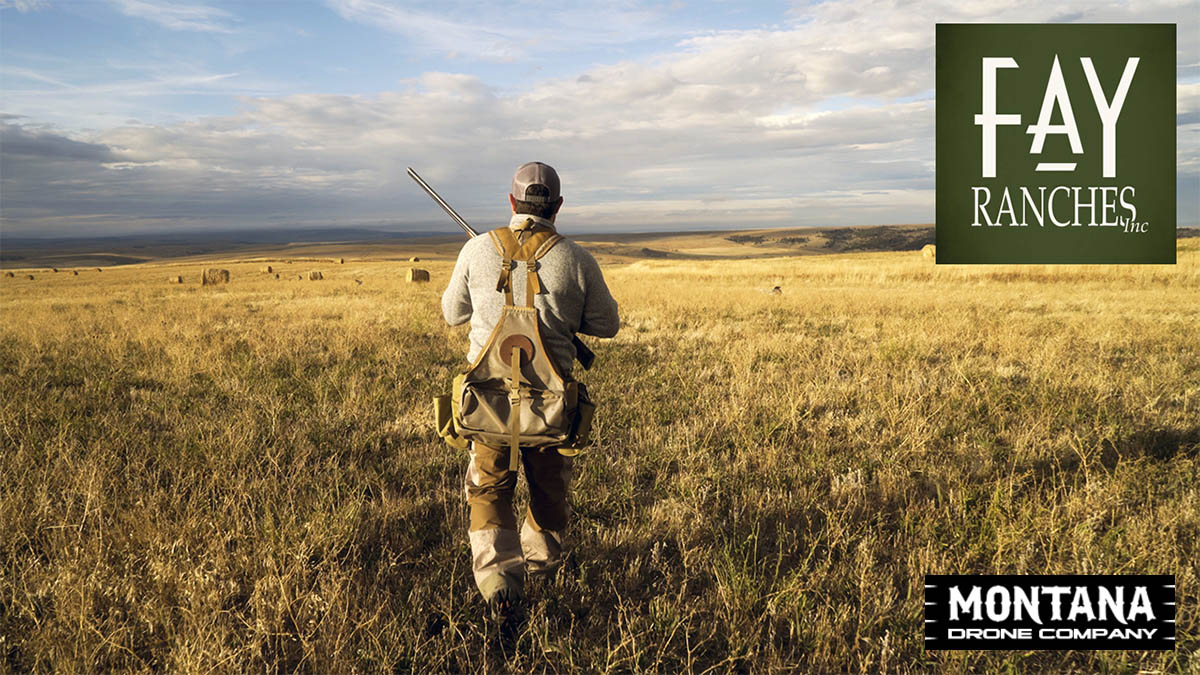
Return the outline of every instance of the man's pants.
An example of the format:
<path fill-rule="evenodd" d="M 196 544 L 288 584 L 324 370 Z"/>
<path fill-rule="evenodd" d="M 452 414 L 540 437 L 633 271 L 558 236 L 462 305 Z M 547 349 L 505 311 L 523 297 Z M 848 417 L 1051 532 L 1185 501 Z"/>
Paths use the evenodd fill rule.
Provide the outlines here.
<path fill-rule="evenodd" d="M 494 574 L 504 575 L 507 587 L 522 591 L 526 571 L 534 575 L 551 573 L 561 562 L 563 539 L 568 513 L 567 492 L 572 472 L 572 459 L 559 454 L 555 449 L 520 449 L 530 495 L 529 508 L 519 534 L 513 509 L 513 500 L 518 472 L 508 470 L 510 450 L 472 443 L 470 464 L 466 474 L 465 485 L 470 512 L 469 536 L 471 544 L 474 578 L 484 597 L 495 591 L 497 579 L 486 580 Z"/>

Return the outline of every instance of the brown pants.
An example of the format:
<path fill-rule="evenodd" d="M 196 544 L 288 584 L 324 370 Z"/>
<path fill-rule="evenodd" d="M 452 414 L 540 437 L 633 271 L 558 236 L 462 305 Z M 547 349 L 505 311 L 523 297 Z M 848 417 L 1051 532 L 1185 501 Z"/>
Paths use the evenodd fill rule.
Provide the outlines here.
<path fill-rule="evenodd" d="M 553 449 L 521 449 L 521 456 L 530 495 L 529 508 L 519 533 L 513 507 L 518 472 L 508 470 L 509 450 L 472 443 L 471 461 L 466 474 L 465 486 L 470 512 L 470 537 L 475 581 L 486 597 L 496 586 L 496 580 L 485 581 L 494 574 L 504 575 L 507 586 L 522 589 L 525 573 L 538 574 L 552 571 L 561 561 L 563 538 L 569 510 L 567 494 L 572 472 L 572 460 Z"/>

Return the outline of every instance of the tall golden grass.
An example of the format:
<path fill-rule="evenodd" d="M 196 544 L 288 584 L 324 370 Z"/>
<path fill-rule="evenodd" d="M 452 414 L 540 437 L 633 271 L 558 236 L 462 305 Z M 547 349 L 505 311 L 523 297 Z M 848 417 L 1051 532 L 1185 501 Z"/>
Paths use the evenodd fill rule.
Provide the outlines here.
<path fill-rule="evenodd" d="M 470 575 L 461 479 L 466 458 L 436 441 L 429 403 L 464 363 L 465 331 L 443 326 L 437 302 L 452 263 L 431 261 L 432 285 L 405 284 L 402 263 L 356 261 L 331 270 L 322 284 L 264 277 L 253 263 L 221 263 L 234 274 L 229 286 L 166 285 L 163 273 L 198 280 L 200 266 L 138 265 L 88 275 L 0 280 L 0 476 L 0 654 L 10 670 L 347 671 L 645 671 L 1184 670 L 1195 667 L 1200 516 L 1200 250 L 1184 242 L 1175 267 L 936 267 L 914 252 L 708 263 L 647 261 L 607 269 L 624 324 L 614 341 L 593 341 L 600 364 L 584 376 L 600 405 L 594 450 L 577 461 L 570 562 L 554 584 L 532 587 L 528 621 L 511 652 L 490 641 Z M 1173 652 L 933 652 L 922 649 L 922 574 L 961 573 L 1173 573 L 1178 587 L 1178 648 Z"/>

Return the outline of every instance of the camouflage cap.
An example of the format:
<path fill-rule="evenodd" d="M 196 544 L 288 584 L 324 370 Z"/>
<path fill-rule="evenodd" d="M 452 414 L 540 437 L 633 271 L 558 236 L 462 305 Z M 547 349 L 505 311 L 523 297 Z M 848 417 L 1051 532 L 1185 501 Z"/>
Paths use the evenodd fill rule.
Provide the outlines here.
<path fill-rule="evenodd" d="M 515 199 L 531 203 L 546 204 L 557 202 L 560 197 L 560 181 L 558 175 L 554 169 L 548 165 L 541 162 L 529 162 L 520 166 L 515 173 L 513 179 L 511 193 Z M 548 189 L 548 196 L 527 194 L 527 189 L 533 185 L 540 185 Z"/>

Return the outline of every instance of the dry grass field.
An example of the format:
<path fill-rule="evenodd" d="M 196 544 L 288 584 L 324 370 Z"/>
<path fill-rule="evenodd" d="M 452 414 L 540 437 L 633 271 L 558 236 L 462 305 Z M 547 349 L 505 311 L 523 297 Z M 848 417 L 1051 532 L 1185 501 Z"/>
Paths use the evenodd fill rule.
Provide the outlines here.
<path fill-rule="evenodd" d="M 430 402 L 464 363 L 466 332 L 442 324 L 438 300 L 454 260 L 452 248 L 416 264 L 346 255 L 346 263 L 230 261 L 228 286 L 200 287 L 202 262 L 147 264 L 0 278 L 0 664 L 0 671 L 164 670 L 189 672 L 508 671 L 961 671 L 1197 672 L 1200 641 L 1200 239 L 1181 240 L 1175 267 L 937 267 L 914 252 L 840 254 L 742 260 L 616 259 L 605 269 L 624 322 L 615 340 L 591 340 L 599 365 L 582 375 L 600 405 L 594 450 L 577 462 L 570 562 L 554 584 L 533 588 L 529 619 L 511 654 L 489 641 L 470 574 L 461 478 L 466 459 L 435 439 Z M 1178 648 L 1172 652 L 928 652 L 922 648 L 922 574 L 953 573 L 1173 573 L 1178 587 Z M 430 270 L 432 284 L 404 283 L 410 265 Z"/>

